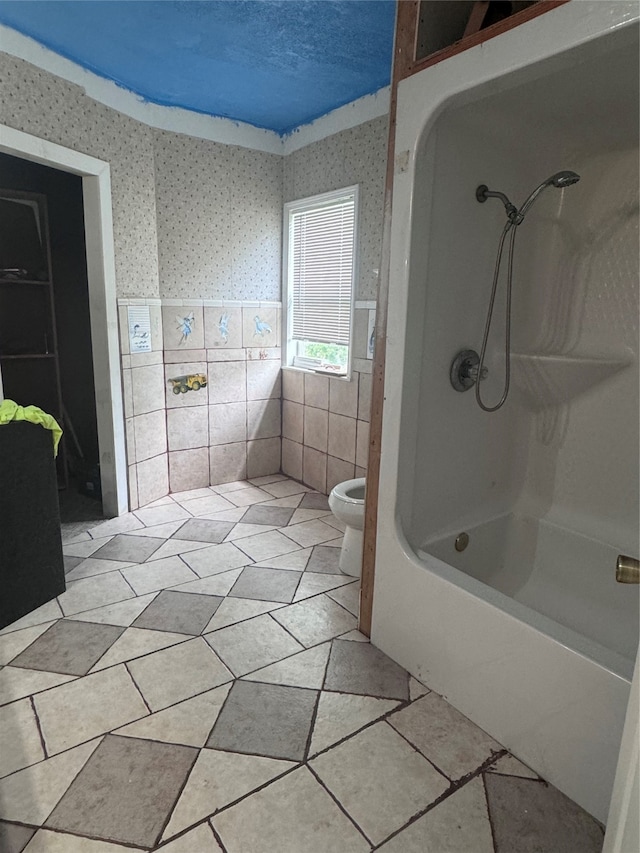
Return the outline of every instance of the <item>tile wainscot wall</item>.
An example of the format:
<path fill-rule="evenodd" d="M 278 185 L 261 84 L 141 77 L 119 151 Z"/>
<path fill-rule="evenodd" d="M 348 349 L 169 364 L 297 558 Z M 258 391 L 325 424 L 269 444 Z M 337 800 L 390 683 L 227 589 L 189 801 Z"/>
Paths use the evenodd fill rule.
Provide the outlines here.
<path fill-rule="evenodd" d="M 122 299 L 118 301 L 130 500 L 132 510 L 171 493 L 276 473 L 281 469 L 281 391 L 280 302 L 234 302 L 194 299 L 148 299 Z M 148 305 L 151 324 L 151 352 L 130 353 L 127 310 L 130 305 Z M 198 381 L 184 392 L 174 393 L 174 379 L 202 374 L 207 384 Z"/>

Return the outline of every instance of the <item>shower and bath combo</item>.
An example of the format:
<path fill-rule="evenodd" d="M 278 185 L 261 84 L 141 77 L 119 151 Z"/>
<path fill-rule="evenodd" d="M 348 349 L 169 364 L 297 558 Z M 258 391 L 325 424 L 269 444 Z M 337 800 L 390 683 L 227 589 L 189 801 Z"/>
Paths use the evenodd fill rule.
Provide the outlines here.
<path fill-rule="evenodd" d="M 511 305 L 514 250 L 517 227 L 522 224 L 527 213 L 541 192 L 549 186 L 563 188 L 580 181 L 580 176 L 572 171 L 559 171 L 543 182 L 533 191 L 518 209 L 504 193 L 489 190 L 484 184 L 477 187 L 475 196 L 478 202 L 484 203 L 490 198 L 497 198 L 504 204 L 507 220 L 500 237 L 489 305 L 480 355 L 473 350 L 463 350 L 457 354 L 451 365 L 450 374 L 451 383 L 456 391 L 466 391 L 475 385 L 475 398 L 480 408 L 487 412 L 494 412 L 501 408 L 508 396 L 510 383 L 510 359 Z M 487 376 L 487 369 L 484 365 L 487 346 L 491 325 L 505 240 L 510 231 L 507 273 L 505 345 L 505 381 L 502 396 L 496 405 L 488 406 L 483 402 L 479 382 Z"/>

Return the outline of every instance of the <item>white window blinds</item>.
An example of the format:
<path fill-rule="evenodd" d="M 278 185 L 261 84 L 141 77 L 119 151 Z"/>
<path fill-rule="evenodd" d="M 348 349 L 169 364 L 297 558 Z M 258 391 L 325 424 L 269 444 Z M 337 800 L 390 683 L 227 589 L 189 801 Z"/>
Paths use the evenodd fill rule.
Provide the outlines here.
<path fill-rule="evenodd" d="M 341 197 L 303 209 L 289 211 L 289 268 L 292 315 L 291 335 L 295 340 L 344 345 L 350 344 L 351 310 L 354 272 L 355 192 L 350 192 Z"/>

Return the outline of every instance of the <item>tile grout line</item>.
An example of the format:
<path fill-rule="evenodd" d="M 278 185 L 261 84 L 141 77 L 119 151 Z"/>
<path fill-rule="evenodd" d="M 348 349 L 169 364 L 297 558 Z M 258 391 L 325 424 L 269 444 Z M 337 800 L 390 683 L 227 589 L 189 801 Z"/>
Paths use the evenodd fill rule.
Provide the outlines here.
<path fill-rule="evenodd" d="M 49 757 L 48 752 L 41 725 L 35 704 L 33 693 L 29 698 L 30 704 L 33 712 L 36 723 L 38 733 L 43 751 L 45 762 Z"/>
<path fill-rule="evenodd" d="M 216 841 L 220 847 L 223 853 L 227 853 L 227 849 L 225 845 L 224 845 L 220 836 L 216 829 L 214 828 L 210 818 L 208 818 L 206 822 Z"/>
<path fill-rule="evenodd" d="M 141 689 L 137 683 L 128 666 L 128 661 L 123 663 L 125 669 L 131 680 L 134 686 L 141 698 L 144 705 L 147 709 L 150 716 L 154 713 L 148 703 Z M 137 719 L 146 719 L 144 716 Z M 134 722 L 137 720 L 133 720 L 129 722 Z M 126 723 L 122 725 L 127 725 L 130 723 Z"/>
<path fill-rule="evenodd" d="M 351 823 L 363 837 L 369 846 L 373 848 L 373 842 L 366 834 L 353 817 L 348 813 L 346 809 L 324 782 L 311 765 L 308 762 L 304 765 L 311 774 L 312 774 L 316 781 L 325 791 Z"/>
<path fill-rule="evenodd" d="M 451 781 L 449 788 L 426 807 L 415 814 L 401 827 L 386 838 L 376 848 L 376 849 L 398 835 L 426 814 L 434 809 L 444 801 L 453 795 L 466 784 L 484 773 L 485 769 L 497 760 L 508 753 L 507 749 L 503 749 L 498 752 L 494 753 L 473 771 L 455 781 Z M 435 767 L 430 760 L 429 764 Z"/>
<path fill-rule="evenodd" d="M 482 787 L 484 796 L 484 800 L 486 808 L 487 818 L 489 823 L 492 842 L 494 853 L 496 850 L 496 835 L 489 803 L 488 793 L 486 783 L 486 774 L 482 773 Z"/>
<path fill-rule="evenodd" d="M 169 808 L 158 833 L 150 849 L 155 849 L 160 842 L 165 831 L 170 822 L 171 818 L 193 772 L 193 770 L 201 754 L 202 748 L 195 748 L 196 753 L 190 766 L 170 808 Z"/>

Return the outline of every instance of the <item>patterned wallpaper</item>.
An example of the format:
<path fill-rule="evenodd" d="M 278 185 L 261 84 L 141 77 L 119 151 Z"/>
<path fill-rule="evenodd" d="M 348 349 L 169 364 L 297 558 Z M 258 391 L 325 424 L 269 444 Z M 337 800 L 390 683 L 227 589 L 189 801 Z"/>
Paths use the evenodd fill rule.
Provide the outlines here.
<path fill-rule="evenodd" d="M 356 184 L 360 186 L 359 245 L 359 275 L 357 298 L 363 300 L 375 299 L 377 295 L 377 271 L 380 267 L 388 122 L 387 116 L 383 116 L 309 145 L 287 156 L 284 168 L 284 202 L 290 201 Z"/>
<path fill-rule="evenodd" d="M 157 252 L 155 183 L 153 157 L 153 138 L 151 129 L 87 97 L 80 88 L 21 60 L 0 53 L 0 123 L 110 162 L 111 170 L 117 289 L 120 296 L 154 297 L 159 293 Z"/>
<path fill-rule="evenodd" d="M 163 131 L 154 131 L 159 260 L 162 297 L 200 297 L 239 300 L 280 300 L 282 182 L 283 157 Z"/>
<path fill-rule="evenodd" d="M 358 299 L 375 299 L 380 256 L 387 133 L 387 117 L 379 118 L 312 144 L 285 157 L 152 129 L 87 97 L 79 87 L 0 52 L 0 122 L 110 162 L 111 167 L 117 287 L 119 297 L 207 298 L 233 300 L 279 300 L 280 292 L 282 202 L 358 183 L 360 187 L 360 242 Z"/>

